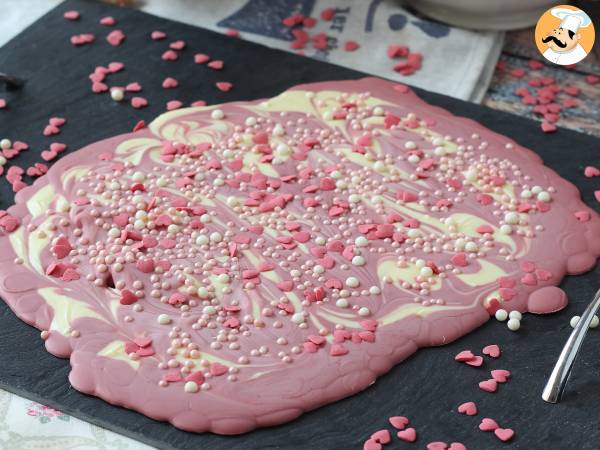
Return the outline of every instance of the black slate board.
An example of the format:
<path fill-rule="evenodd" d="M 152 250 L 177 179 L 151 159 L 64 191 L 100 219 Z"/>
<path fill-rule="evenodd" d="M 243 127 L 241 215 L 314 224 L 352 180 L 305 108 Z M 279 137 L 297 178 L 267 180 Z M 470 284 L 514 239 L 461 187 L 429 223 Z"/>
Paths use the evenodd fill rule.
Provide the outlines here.
<path fill-rule="evenodd" d="M 388 415 L 408 415 L 419 434 L 418 444 L 407 444 L 395 439 L 386 448 L 423 448 L 430 441 L 461 441 L 471 449 L 517 448 L 522 449 L 600 449 L 600 361 L 594 349 L 600 341 L 598 331 L 591 332 L 573 373 L 563 403 L 549 406 L 540 399 L 541 389 L 570 330 L 568 318 L 582 310 L 600 284 L 600 269 L 579 277 L 569 277 L 562 285 L 572 300 L 566 311 L 547 317 L 526 316 L 518 333 L 510 333 L 504 325 L 493 320 L 475 332 L 445 347 L 421 350 L 362 393 L 306 414 L 289 424 L 233 437 L 190 434 L 73 390 L 68 383 L 69 362 L 47 354 L 37 331 L 21 322 L 0 300 L 0 387 L 160 448 L 187 449 L 359 449 L 370 433 L 387 426 Z M 98 3 L 71 0 L 59 6 L 0 50 L 0 69 L 27 78 L 24 90 L 1 93 L 9 101 L 9 110 L 0 111 L 0 136 L 28 141 L 32 149 L 18 157 L 18 164 L 27 167 L 51 141 L 67 142 L 71 151 L 103 138 L 127 131 L 142 117 L 148 121 L 164 110 L 165 101 L 176 98 L 187 103 L 202 98 L 210 103 L 268 97 L 301 82 L 362 77 L 361 73 L 282 52 L 127 9 L 112 8 Z M 552 168 L 581 188 L 587 203 L 599 209 L 592 192 L 600 187 L 598 181 L 583 178 L 583 166 L 599 162 L 600 142 L 594 138 L 562 129 L 553 135 L 541 134 L 537 122 L 423 91 L 417 91 L 424 99 L 461 115 L 468 116 L 538 152 Z M 90 93 L 88 75 L 95 66 L 121 60 L 128 66 L 110 82 L 141 81 L 151 104 L 141 111 Z M 477 351 L 490 342 L 500 344 L 504 353 L 501 359 L 485 363 L 484 369 L 476 369 L 453 363 L 453 356 L 465 347 Z M 510 444 L 502 444 L 491 434 L 476 429 L 481 417 L 494 417 L 502 426 L 515 428 L 517 436 Z M 506 368 L 513 372 L 513 380 L 491 395 L 476 388 L 492 368 Z M 118 49 L 110 46 L 103 40 L 109 29 L 98 24 L 99 18 L 109 14 L 115 17 L 128 37 Z M 226 61 L 226 68 L 220 73 L 192 63 L 192 54 L 203 51 Z M 159 57 L 170 41 L 183 38 L 189 45 L 177 62 L 164 62 Z M 56 139 L 43 138 L 41 131 L 52 114 L 69 119 Z M 98 37 L 94 45 L 76 48 L 67 42 L 72 33 L 94 32 Z M 458 404 L 468 401 L 477 401 L 481 413 L 475 417 L 460 416 L 455 410 Z M 13 195 L 5 180 L 0 180 L 0 209 L 12 203 Z M 168 75 L 176 77 L 182 86 L 174 90 L 162 90 L 159 83 Z M 219 79 L 236 83 L 231 93 L 219 93 L 213 86 Z M 169 40 L 155 43 L 147 35 L 156 28 L 168 32 Z M 82 12 L 82 20 L 68 23 L 61 15 L 70 8 Z"/>

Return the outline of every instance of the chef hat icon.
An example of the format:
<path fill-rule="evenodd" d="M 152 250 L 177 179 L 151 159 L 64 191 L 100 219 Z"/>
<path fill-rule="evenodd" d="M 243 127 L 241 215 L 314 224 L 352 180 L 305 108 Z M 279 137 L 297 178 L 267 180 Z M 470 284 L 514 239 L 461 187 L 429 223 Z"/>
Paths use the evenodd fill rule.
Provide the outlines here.
<path fill-rule="evenodd" d="M 580 10 L 577 11 L 565 8 L 554 8 L 550 11 L 552 15 L 560 19 L 561 21 L 560 27 L 564 29 L 569 30 L 575 33 L 581 28 L 585 28 L 591 24 L 591 20 L 588 15 L 584 12 Z"/>

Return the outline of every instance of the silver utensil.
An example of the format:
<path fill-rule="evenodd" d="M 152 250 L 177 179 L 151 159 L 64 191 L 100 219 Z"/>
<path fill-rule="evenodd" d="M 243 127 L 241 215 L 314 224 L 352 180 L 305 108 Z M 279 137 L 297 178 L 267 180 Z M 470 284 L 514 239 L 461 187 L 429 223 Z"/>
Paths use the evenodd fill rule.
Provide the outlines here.
<path fill-rule="evenodd" d="M 593 318 L 595 313 L 600 308 L 600 290 L 598 290 L 593 299 L 582 315 L 566 343 L 551 374 L 543 391 L 542 396 L 543 400 L 550 403 L 555 403 L 559 402 L 566 385 L 570 372 Z"/>

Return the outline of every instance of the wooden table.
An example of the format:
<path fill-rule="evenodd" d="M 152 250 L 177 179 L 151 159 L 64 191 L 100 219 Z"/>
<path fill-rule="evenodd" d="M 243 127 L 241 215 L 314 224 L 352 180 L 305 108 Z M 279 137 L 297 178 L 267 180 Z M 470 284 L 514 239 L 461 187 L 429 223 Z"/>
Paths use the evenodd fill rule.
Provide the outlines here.
<path fill-rule="evenodd" d="M 533 105 L 526 105 L 521 102 L 521 98 L 513 92 L 520 87 L 527 87 L 533 90 L 528 84 L 528 79 L 532 76 L 546 76 L 554 78 L 559 87 L 574 86 L 580 89 L 579 95 L 575 98 L 580 105 L 576 108 L 566 108 L 562 110 L 557 125 L 600 137 L 600 84 L 592 85 L 585 81 L 586 75 L 593 75 L 600 76 L 600 58 L 597 53 L 593 52 L 573 69 L 567 69 L 547 62 L 541 70 L 533 70 L 528 67 L 529 59 L 535 59 L 546 63 L 544 58 L 539 54 L 532 38 L 533 34 L 533 28 L 507 33 L 504 48 L 500 58 L 501 64 L 507 65 L 505 70 L 497 69 L 494 75 L 487 93 L 482 103 L 493 108 L 541 120 L 541 117 L 533 112 Z M 527 75 L 521 79 L 509 74 L 512 68 L 521 68 L 527 70 Z M 568 96 L 564 94 L 559 94 L 559 100 Z"/>

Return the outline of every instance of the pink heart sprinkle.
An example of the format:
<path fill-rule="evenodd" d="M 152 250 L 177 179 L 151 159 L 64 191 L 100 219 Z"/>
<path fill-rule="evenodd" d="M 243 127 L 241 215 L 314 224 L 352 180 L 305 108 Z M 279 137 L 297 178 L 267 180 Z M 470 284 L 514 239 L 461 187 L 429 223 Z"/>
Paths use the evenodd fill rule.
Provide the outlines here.
<path fill-rule="evenodd" d="M 106 26 L 112 26 L 116 24 L 116 20 L 111 16 L 107 16 L 100 19 L 99 23 Z"/>
<path fill-rule="evenodd" d="M 583 222 L 588 222 L 591 218 L 590 212 L 588 211 L 578 211 L 574 213 L 574 215 L 578 221 Z"/>
<path fill-rule="evenodd" d="M 373 439 L 378 442 L 382 444 L 387 444 L 392 441 L 391 440 L 391 436 L 389 430 L 385 429 L 383 429 L 375 432 L 371 435 L 371 439 Z"/>
<path fill-rule="evenodd" d="M 478 428 L 482 431 L 493 431 L 499 428 L 499 426 L 495 420 L 488 418 L 483 418 Z"/>
<path fill-rule="evenodd" d="M 173 50 L 167 50 L 162 54 L 161 58 L 166 61 L 174 61 L 178 59 L 178 54 Z"/>
<path fill-rule="evenodd" d="M 595 192 L 594 190 L 594 194 L 596 201 L 600 202 L 600 190 L 596 190 Z"/>
<path fill-rule="evenodd" d="M 501 369 L 491 370 L 491 374 L 494 380 L 495 380 L 499 383 L 505 383 L 511 375 L 511 372 L 507 370 Z"/>
<path fill-rule="evenodd" d="M 64 13 L 63 17 L 68 20 L 77 20 L 80 18 L 80 14 L 79 12 L 75 10 L 71 10 Z"/>
<path fill-rule="evenodd" d="M 142 90 L 142 86 L 137 82 L 133 82 L 126 85 L 125 90 L 128 92 L 139 92 Z"/>
<path fill-rule="evenodd" d="M 483 357 L 476 355 L 478 356 L 474 356 L 474 358 L 466 361 L 464 361 L 467 365 L 475 367 L 480 367 L 483 363 Z"/>
<path fill-rule="evenodd" d="M 7 105 L 7 103 L 5 99 L 0 98 L 0 109 L 5 109 Z"/>
<path fill-rule="evenodd" d="M 125 38 L 125 34 L 120 30 L 115 30 L 111 32 L 107 35 L 106 39 L 109 44 L 113 46 L 119 46 Z"/>
<path fill-rule="evenodd" d="M 108 70 L 112 73 L 118 72 L 122 70 L 125 66 L 124 63 L 120 62 L 110 62 L 108 66 Z"/>
<path fill-rule="evenodd" d="M 167 36 L 168 35 L 164 32 L 160 31 L 153 31 L 151 34 L 151 38 L 154 40 L 161 40 L 166 38 Z"/>
<path fill-rule="evenodd" d="M 406 442 L 412 442 L 416 441 L 417 435 L 416 430 L 413 428 L 408 428 L 404 430 L 402 430 L 397 432 L 397 437 L 402 440 Z"/>
<path fill-rule="evenodd" d="M 166 108 L 169 111 L 181 108 L 183 105 L 183 103 L 181 101 L 177 100 L 172 100 L 168 102 L 167 101 Z"/>
<path fill-rule="evenodd" d="M 465 414 L 469 416 L 473 416 L 477 414 L 478 410 L 476 404 L 473 402 L 466 402 L 458 406 L 458 412 L 462 414 Z"/>
<path fill-rule="evenodd" d="M 445 450 L 448 448 L 448 444 L 444 442 L 439 441 L 433 442 L 432 442 L 426 445 L 427 450 Z"/>
<path fill-rule="evenodd" d="M 172 42 L 169 46 L 171 49 L 178 50 L 183 50 L 186 46 L 186 45 L 185 41 L 181 40 L 177 40 L 179 41 Z"/>
<path fill-rule="evenodd" d="M 197 54 L 194 56 L 194 60 L 196 64 L 202 64 L 210 60 L 210 58 L 208 55 L 204 54 Z"/>
<path fill-rule="evenodd" d="M 219 90 L 223 92 L 227 92 L 231 90 L 233 86 L 233 84 L 229 82 L 218 82 L 217 81 L 216 86 Z"/>
<path fill-rule="evenodd" d="M 509 440 L 514 436 L 514 432 L 513 430 L 509 428 L 505 429 L 501 428 L 494 429 L 494 433 L 501 441 L 505 442 Z"/>
<path fill-rule="evenodd" d="M 57 153 L 50 150 L 45 150 L 41 152 L 41 158 L 46 161 L 50 161 L 57 157 Z"/>
<path fill-rule="evenodd" d="M 593 166 L 586 166 L 584 170 L 584 175 L 589 178 L 597 176 L 600 176 L 600 169 L 597 168 Z"/>
<path fill-rule="evenodd" d="M 209 67 L 216 70 L 220 70 L 222 69 L 224 65 L 223 61 L 219 60 L 214 60 L 207 64 L 208 68 Z"/>
<path fill-rule="evenodd" d="M 174 88 L 178 87 L 178 81 L 175 79 L 171 77 L 166 77 L 162 84 L 162 87 L 166 89 L 170 88 Z"/>
<path fill-rule="evenodd" d="M 53 142 L 55 143 L 51 143 L 49 147 L 51 151 L 58 153 L 60 153 L 67 149 L 67 145 L 63 143 Z"/>
<path fill-rule="evenodd" d="M 370 439 L 366 441 L 365 441 L 363 446 L 363 450 L 381 450 L 383 449 L 382 445 L 375 440 L 374 439 Z"/>
<path fill-rule="evenodd" d="M 148 105 L 148 101 L 145 98 L 141 97 L 133 97 L 131 100 L 131 105 L 136 109 L 145 107 Z"/>
<path fill-rule="evenodd" d="M 475 358 L 475 355 L 469 350 L 463 350 L 455 356 L 455 360 L 461 362 L 463 362 L 471 360 Z"/>
<path fill-rule="evenodd" d="M 482 353 L 493 358 L 497 358 L 500 357 L 501 353 L 500 347 L 498 345 L 492 344 L 494 345 L 489 345 L 483 348 Z"/>
<path fill-rule="evenodd" d="M 93 82 L 92 85 L 92 92 L 95 93 L 102 93 L 108 91 L 109 88 L 108 87 L 105 83 L 99 82 Z"/>
<path fill-rule="evenodd" d="M 66 123 L 66 119 L 59 117 L 51 117 L 49 120 L 49 124 L 54 126 L 59 127 L 65 124 Z"/>
<path fill-rule="evenodd" d="M 479 384 L 479 388 L 482 390 L 487 392 L 492 393 L 496 392 L 497 388 L 497 381 L 494 379 L 488 379 L 490 380 L 481 381 Z"/>
<path fill-rule="evenodd" d="M 49 136 L 53 135 L 58 134 L 60 133 L 60 129 L 57 127 L 52 125 L 48 125 L 44 128 L 43 133 L 44 136 Z"/>
<path fill-rule="evenodd" d="M 458 442 L 454 442 L 452 443 L 451 444 L 449 448 L 448 446 L 448 450 L 467 450 L 467 447 L 463 444 Z"/>

